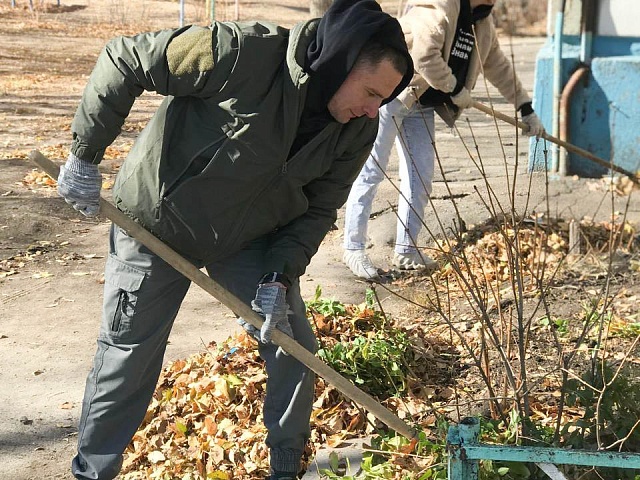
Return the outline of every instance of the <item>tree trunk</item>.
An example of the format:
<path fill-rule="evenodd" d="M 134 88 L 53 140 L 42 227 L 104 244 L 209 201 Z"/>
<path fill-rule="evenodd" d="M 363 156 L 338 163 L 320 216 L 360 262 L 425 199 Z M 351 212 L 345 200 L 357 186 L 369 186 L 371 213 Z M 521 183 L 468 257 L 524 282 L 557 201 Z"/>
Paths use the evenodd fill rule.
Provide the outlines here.
<path fill-rule="evenodd" d="M 321 17 L 325 13 L 332 3 L 333 0 L 310 0 L 310 18 L 316 18 Z"/>

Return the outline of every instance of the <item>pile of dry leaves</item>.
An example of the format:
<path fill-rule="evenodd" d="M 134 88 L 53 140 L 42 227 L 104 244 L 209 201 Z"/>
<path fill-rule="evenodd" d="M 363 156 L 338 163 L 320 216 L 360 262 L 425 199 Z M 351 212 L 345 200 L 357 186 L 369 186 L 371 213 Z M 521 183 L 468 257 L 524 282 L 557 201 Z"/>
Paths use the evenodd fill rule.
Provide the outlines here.
<path fill-rule="evenodd" d="M 211 344 L 207 351 L 169 364 L 164 370 L 143 424 L 135 436 L 127 452 L 123 467 L 123 479 L 154 478 L 199 479 L 203 478 L 236 479 L 264 478 L 268 472 L 268 452 L 264 444 L 266 431 L 262 423 L 262 406 L 266 385 L 264 366 L 253 341 L 243 333 L 219 345 Z M 318 446 L 338 446 L 343 440 L 372 433 L 381 425 L 319 377 L 316 382 L 316 399 L 312 415 L 312 431 L 307 458 L 311 457 Z M 451 363 L 442 360 L 441 352 L 450 348 L 426 338 L 418 329 L 410 333 L 416 348 L 416 365 L 421 366 L 413 374 L 407 394 L 404 398 L 391 397 L 379 400 L 402 418 L 419 419 L 423 413 L 433 411 L 424 402 L 436 402 L 439 392 L 445 388 L 445 378 L 450 377 Z M 376 312 L 367 307 L 347 306 L 342 315 L 331 316 L 310 312 L 325 348 L 340 341 L 348 341 L 380 325 Z"/>
<path fill-rule="evenodd" d="M 577 223 L 577 239 L 575 245 L 570 245 L 569 234 L 569 223 L 560 219 L 548 220 L 534 217 L 523 222 L 515 228 L 508 225 L 496 225 L 493 221 L 461 235 L 461 242 L 455 245 L 447 241 L 440 245 L 439 253 L 445 265 L 439 274 L 453 282 L 458 282 L 461 289 L 472 283 L 486 285 L 508 281 L 512 277 L 514 269 L 521 271 L 527 288 L 532 291 L 538 288 L 541 280 L 548 280 L 557 275 L 559 270 L 567 260 L 569 254 L 577 254 L 587 251 L 590 255 L 599 254 L 606 254 L 612 244 L 614 251 L 619 250 L 627 253 L 637 249 L 639 238 L 634 226 L 627 222 L 594 222 L 590 219 L 586 218 Z"/>
<path fill-rule="evenodd" d="M 266 431 L 262 423 L 262 406 L 266 385 L 264 366 L 252 339 L 243 334 L 218 345 L 211 344 L 207 351 L 169 364 L 164 370 L 144 422 L 127 451 L 123 469 L 123 479 L 153 478 L 162 479 L 264 479 L 268 470 L 268 453 L 264 443 Z M 472 370 L 461 346 L 443 330 L 417 321 L 403 329 L 367 305 L 341 305 L 330 308 L 332 314 L 309 308 L 310 318 L 324 351 L 336 345 L 353 343 L 358 336 L 373 339 L 377 332 L 403 331 L 411 343 L 411 355 L 404 359 L 412 373 L 401 396 L 377 397 L 380 402 L 400 417 L 420 426 L 427 435 L 437 416 L 446 416 L 455 410 L 454 404 L 460 400 L 460 385 Z M 518 241 L 521 266 L 531 272 L 544 268 L 552 272 L 565 261 L 568 251 L 568 232 L 562 228 L 543 228 L 534 223 L 517 229 L 487 229 L 480 234 L 467 236 L 468 243 L 453 253 L 465 257 L 473 275 L 489 283 L 508 279 L 513 243 Z M 369 435 L 376 432 L 379 424 L 319 377 L 316 383 L 316 400 L 312 416 L 312 433 L 306 459 L 311 458 L 319 446 L 337 447 L 345 439 Z M 541 392 L 531 395 L 532 418 L 544 425 L 553 425 L 558 419 L 558 404 L 551 399 L 558 394 L 558 385 L 555 378 L 547 378 L 543 367 L 540 371 Z M 583 237 L 593 249 L 600 248 L 601 243 L 619 234 L 618 246 L 631 246 L 638 238 L 631 226 L 584 221 L 580 226 Z M 579 419 L 582 409 L 565 407 L 562 418 Z M 472 399 L 480 392 L 467 383 L 463 394 Z M 439 275 L 452 277 L 455 273 L 450 265 L 445 265 Z M 621 299 L 628 300 L 629 293 Z"/>

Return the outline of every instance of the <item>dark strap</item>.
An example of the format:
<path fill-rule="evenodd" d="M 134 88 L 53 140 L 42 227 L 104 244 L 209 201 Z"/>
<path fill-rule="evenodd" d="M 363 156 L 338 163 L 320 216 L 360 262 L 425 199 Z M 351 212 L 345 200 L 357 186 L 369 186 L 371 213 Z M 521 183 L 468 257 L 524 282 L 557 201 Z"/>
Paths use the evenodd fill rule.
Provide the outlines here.
<path fill-rule="evenodd" d="M 457 80 L 455 89 L 450 93 L 443 92 L 434 88 L 429 88 L 420 98 L 420 103 L 425 106 L 432 107 L 446 104 L 453 108 L 456 108 L 451 100 L 451 96 L 460 92 L 465 85 L 472 53 L 475 47 L 475 38 L 473 32 L 474 19 L 472 10 L 470 4 L 470 0 L 460 0 L 460 13 L 457 21 L 456 30 L 456 35 L 453 41 L 449 57 L 448 64 Z"/>
<path fill-rule="evenodd" d="M 283 284 L 286 288 L 290 288 L 292 283 L 288 276 L 282 273 L 276 272 L 270 272 L 265 274 L 258 283 L 260 285 L 268 283 L 274 283 L 278 282 Z"/>

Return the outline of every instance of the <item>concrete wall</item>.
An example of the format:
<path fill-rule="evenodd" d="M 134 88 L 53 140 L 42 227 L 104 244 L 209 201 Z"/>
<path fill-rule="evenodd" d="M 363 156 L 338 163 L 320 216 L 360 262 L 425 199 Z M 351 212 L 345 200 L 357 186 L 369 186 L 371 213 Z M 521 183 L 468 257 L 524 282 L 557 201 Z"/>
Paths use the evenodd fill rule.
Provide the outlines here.
<path fill-rule="evenodd" d="M 634 172 L 640 169 L 640 36 L 640 28 L 632 26 L 640 21 L 640 0 L 600 0 L 597 34 L 593 39 L 591 54 L 590 72 L 574 91 L 570 107 L 569 136 L 566 140 L 606 160 L 613 159 L 614 164 Z M 548 132 L 552 135 L 554 40 L 553 35 L 549 35 L 548 41 L 537 55 L 534 90 L 534 108 L 541 118 Z M 570 0 L 566 3 L 570 9 L 568 21 L 565 25 L 562 50 L 562 84 L 566 84 L 570 76 L 581 64 L 581 40 L 578 35 L 566 34 L 567 30 L 574 31 L 577 22 L 575 12 L 580 12 L 580 1 Z M 586 177 L 599 177 L 608 170 L 577 155 L 568 153 L 568 174 L 575 174 Z M 540 143 L 530 143 L 529 166 L 531 170 L 552 169 L 551 144 L 545 153 Z"/>

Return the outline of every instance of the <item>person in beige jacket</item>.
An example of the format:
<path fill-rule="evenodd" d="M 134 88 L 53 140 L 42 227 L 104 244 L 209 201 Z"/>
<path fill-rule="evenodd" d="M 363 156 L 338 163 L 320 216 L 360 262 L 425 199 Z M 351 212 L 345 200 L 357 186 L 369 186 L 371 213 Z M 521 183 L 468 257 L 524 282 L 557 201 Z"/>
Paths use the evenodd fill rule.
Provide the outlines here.
<path fill-rule="evenodd" d="M 517 108 L 528 128 L 526 134 L 540 136 L 545 130 L 532 108 L 531 100 L 514 71 L 511 63 L 501 50 L 490 13 L 496 0 L 409 0 L 405 13 L 399 20 L 414 63 L 415 73 L 409 86 L 394 100 L 380 109 L 380 125 L 372 151 L 352 188 L 346 204 L 343 260 L 355 275 L 362 278 L 377 278 L 380 272 L 365 252 L 368 222 L 374 196 L 387 168 L 391 149 L 395 140 L 400 160 L 400 193 L 397 213 L 398 217 L 393 265 L 402 270 L 435 270 L 437 263 L 416 248 L 416 240 L 423 223 L 422 218 L 430 194 L 434 168 L 434 112 L 438 113 L 451 126 L 463 109 L 471 107 L 473 100 L 471 94 L 480 72 L 497 88 L 503 97 Z"/>

